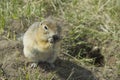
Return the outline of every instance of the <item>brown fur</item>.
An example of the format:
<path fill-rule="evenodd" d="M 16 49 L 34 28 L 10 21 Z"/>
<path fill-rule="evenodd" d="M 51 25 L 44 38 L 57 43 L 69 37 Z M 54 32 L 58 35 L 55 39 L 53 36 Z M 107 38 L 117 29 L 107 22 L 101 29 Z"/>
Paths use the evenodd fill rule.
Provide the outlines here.
<path fill-rule="evenodd" d="M 32 61 L 34 62 L 45 61 L 51 63 L 53 63 L 56 59 L 58 51 L 57 47 L 58 48 L 59 47 L 58 42 L 60 40 L 57 40 L 61 38 L 59 38 L 60 36 L 59 28 L 56 23 L 57 22 L 52 21 L 54 20 L 47 19 L 49 20 L 45 20 L 41 22 L 36 22 L 32 25 L 30 27 L 26 32 L 23 38 L 24 49 L 24 53 L 25 57 L 26 57 Z"/>

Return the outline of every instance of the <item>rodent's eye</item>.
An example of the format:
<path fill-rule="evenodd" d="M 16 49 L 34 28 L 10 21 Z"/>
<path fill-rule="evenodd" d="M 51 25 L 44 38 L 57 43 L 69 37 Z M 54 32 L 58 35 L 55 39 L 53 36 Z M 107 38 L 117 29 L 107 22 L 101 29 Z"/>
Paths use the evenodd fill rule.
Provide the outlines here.
<path fill-rule="evenodd" d="M 45 28 L 43 29 L 48 30 L 48 27 L 46 26 L 43 27 Z"/>

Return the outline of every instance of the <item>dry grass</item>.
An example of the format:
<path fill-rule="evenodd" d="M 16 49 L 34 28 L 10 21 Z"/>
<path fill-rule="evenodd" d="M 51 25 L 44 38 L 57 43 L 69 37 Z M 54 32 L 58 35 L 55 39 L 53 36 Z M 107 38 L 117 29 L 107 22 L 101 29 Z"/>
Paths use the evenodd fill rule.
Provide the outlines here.
<path fill-rule="evenodd" d="M 19 36 L 26 31 L 26 30 L 32 23 L 36 21 L 40 21 L 45 18 L 49 16 L 53 16 L 56 18 L 62 23 L 63 27 L 62 27 L 64 35 L 63 34 L 62 47 L 61 54 L 62 52 L 65 57 L 65 60 L 62 55 L 62 61 L 60 67 L 58 62 L 56 65 L 57 65 L 57 69 L 53 70 L 54 71 L 46 72 L 44 74 L 44 70 L 41 74 L 41 69 L 38 69 L 32 70 L 27 67 L 22 62 L 21 64 L 21 59 L 17 58 L 18 62 L 12 63 L 12 61 L 16 60 L 17 59 L 11 60 L 12 66 L 12 64 L 17 65 L 17 69 L 13 70 L 10 70 L 10 72 L 16 73 L 14 72 L 18 71 L 19 76 L 15 77 L 9 76 L 5 74 L 4 73 L 4 69 L 4 65 L 9 64 L 9 60 L 5 60 L 7 55 L 10 59 L 9 55 L 11 54 L 3 54 L 5 53 L 9 53 L 13 54 L 20 53 L 19 48 L 14 47 L 8 48 L 9 47 L 0 46 L 0 55 L 4 56 L 0 58 L 1 58 L 0 73 L 1 79 L 10 78 L 10 79 L 27 80 L 52 80 L 56 79 L 60 80 L 64 79 L 71 80 L 76 79 L 74 80 L 81 79 L 85 79 L 84 76 L 88 76 L 87 74 L 85 75 L 81 74 L 86 72 L 87 72 L 93 75 L 98 79 L 96 80 L 119 80 L 120 76 L 120 22 L 120 1 L 118 0 L 1 0 L 0 3 L 0 35 L 1 35 L 0 39 L 0 43 L 1 43 L 5 42 L 2 40 L 12 41 L 16 43 L 17 37 Z M 88 78 L 86 79 L 93 80 L 93 76 L 92 78 Z M 8 68 L 5 69 L 9 71 L 9 66 Z M 69 65 L 70 63 L 75 65 Z M 67 70 L 68 67 L 71 70 Z M 70 62 L 64 61 L 66 60 Z M 46 75 L 47 73 L 47 76 L 43 76 Z M 83 76 L 78 75 L 80 74 Z M 77 71 L 78 68 L 78 73 Z M 79 72 L 82 71 L 84 72 Z"/>

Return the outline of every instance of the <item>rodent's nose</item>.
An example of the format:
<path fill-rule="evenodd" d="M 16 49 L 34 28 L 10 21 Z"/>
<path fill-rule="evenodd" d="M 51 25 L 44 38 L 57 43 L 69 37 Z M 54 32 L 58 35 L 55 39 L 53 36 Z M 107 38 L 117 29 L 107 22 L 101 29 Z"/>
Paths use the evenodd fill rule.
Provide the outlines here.
<path fill-rule="evenodd" d="M 58 35 L 53 35 L 53 39 L 54 41 L 58 41 L 60 39 Z"/>

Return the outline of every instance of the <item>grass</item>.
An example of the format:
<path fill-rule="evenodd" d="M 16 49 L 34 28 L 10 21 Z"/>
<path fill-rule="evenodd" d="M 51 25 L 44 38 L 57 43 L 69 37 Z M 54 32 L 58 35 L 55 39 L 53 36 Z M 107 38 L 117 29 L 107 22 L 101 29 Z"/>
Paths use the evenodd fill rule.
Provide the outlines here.
<path fill-rule="evenodd" d="M 60 19 L 61 22 L 62 20 L 63 28 L 62 26 L 63 32 L 67 34 L 64 36 L 63 34 L 62 47 L 62 52 L 77 62 L 76 64 L 80 63 L 80 64 L 86 66 L 84 67 L 91 68 L 91 66 L 93 66 L 97 69 L 99 68 L 94 65 L 97 65 L 102 64 L 104 72 L 103 76 L 102 74 L 102 78 L 106 79 L 110 77 L 112 79 L 110 80 L 115 80 L 116 77 L 114 76 L 115 75 L 119 76 L 120 74 L 120 53 L 119 55 L 120 47 L 120 1 L 118 0 L 1 0 L 0 3 L 0 31 L 1 37 L 3 37 L 9 40 L 16 40 L 17 36 L 24 32 L 32 23 L 36 21 L 40 21 L 47 17 L 52 15 L 53 16 Z M 113 72 L 114 75 L 111 75 L 107 74 L 107 71 L 108 73 L 111 67 L 111 69 L 115 70 Z M 26 76 L 26 80 L 30 80 L 30 76 L 28 76 L 32 74 L 27 73 Z M 37 73 L 36 71 L 36 75 L 33 77 L 38 77 L 39 72 Z M 50 79 L 47 80 L 52 80 L 53 76 L 50 75 Z M 19 23 L 20 26 L 19 26 L 13 23 Z M 93 70 L 90 70 L 94 73 L 97 73 Z M 16 28 L 20 27 L 20 29 Z M 95 76 L 99 77 L 98 75 Z"/>

